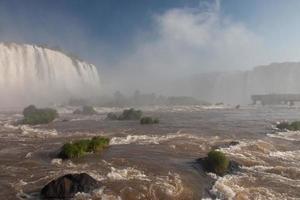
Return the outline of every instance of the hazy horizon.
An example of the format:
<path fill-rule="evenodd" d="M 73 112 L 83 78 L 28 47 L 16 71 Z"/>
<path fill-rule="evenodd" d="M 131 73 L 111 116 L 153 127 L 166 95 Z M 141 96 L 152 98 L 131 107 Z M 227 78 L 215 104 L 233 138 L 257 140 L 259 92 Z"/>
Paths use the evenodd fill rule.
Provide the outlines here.
<path fill-rule="evenodd" d="M 231 0 L 174 0 L 143 2 L 137 0 L 119 1 L 114 0 L 92 1 L 86 2 L 81 0 L 73 1 L 66 0 L 57 2 L 30 0 L 25 3 L 17 0 L 0 2 L 0 41 L 34 44 L 44 44 L 50 47 L 60 47 L 63 51 L 73 53 L 87 62 L 95 65 L 99 73 L 102 88 L 101 93 L 111 93 L 117 90 L 132 92 L 137 89 L 147 93 L 152 92 L 169 95 L 187 95 L 201 97 L 206 91 L 198 90 L 199 86 L 195 79 L 203 74 L 207 74 L 223 72 L 250 71 L 255 67 L 272 63 L 298 62 L 300 57 L 300 42 L 297 18 L 300 2 L 295 0 L 284 1 L 258 0 L 243 2 Z M 294 91 L 298 93 L 298 89 L 286 87 L 285 91 Z M 249 93 L 246 97 L 242 97 L 249 100 Z M 232 85 L 240 85 L 239 81 Z M 207 90 L 214 90 L 215 86 Z M 212 96 L 207 99 L 216 99 Z"/>

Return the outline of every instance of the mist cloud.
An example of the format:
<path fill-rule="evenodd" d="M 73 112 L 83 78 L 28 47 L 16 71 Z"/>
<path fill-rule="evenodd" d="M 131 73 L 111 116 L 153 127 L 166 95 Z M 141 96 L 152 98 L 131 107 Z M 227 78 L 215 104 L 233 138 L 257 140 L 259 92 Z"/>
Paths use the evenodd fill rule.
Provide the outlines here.
<path fill-rule="evenodd" d="M 120 62 L 119 75 L 117 79 L 122 84 L 117 86 L 119 88 L 125 87 L 134 89 L 137 88 L 143 88 L 150 91 L 158 91 L 169 90 L 171 86 L 166 86 L 177 79 L 191 76 L 195 74 L 206 72 L 231 70 L 240 69 L 248 69 L 262 62 L 262 58 L 263 46 L 261 38 L 251 31 L 241 23 L 233 21 L 220 13 L 220 1 L 214 2 L 216 3 L 201 5 L 197 8 L 176 8 L 168 10 L 162 14 L 153 16 L 154 27 L 155 39 L 140 38 L 136 45 L 135 51 L 125 59 Z"/>

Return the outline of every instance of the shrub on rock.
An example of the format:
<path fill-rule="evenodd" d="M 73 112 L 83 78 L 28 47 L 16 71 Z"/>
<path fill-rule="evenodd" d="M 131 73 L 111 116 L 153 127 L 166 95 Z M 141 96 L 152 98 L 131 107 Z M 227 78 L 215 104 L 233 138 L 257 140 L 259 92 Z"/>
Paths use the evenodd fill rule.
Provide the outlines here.
<path fill-rule="evenodd" d="M 218 175 L 223 175 L 227 172 L 229 165 L 229 161 L 225 154 L 220 151 L 219 151 L 214 150 L 209 152 L 207 157 L 205 158 L 204 162 L 206 170 L 217 174 Z"/>
<path fill-rule="evenodd" d="M 120 120 L 138 120 L 140 119 L 142 115 L 142 111 L 140 110 L 136 110 L 133 108 L 129 108 L 131 109 L 127 109 L 123 110 L 123 113 L 117 118 Z"/>
<path fill-rule="evenodd" d="M 86 153 L 97 152 L 101 151 L 109 145 L 109 139 L 104 137 L 94 137 L 91 139 L 84 139 L 71 142 L 64 144 L 58 156 L 59 157 L 63 159 L 77 158 L 82 156 L 86 154 Z"/>
<path fill-rule="evenodd" d="M 33 125 L 40 124 L 46 124 L 52 122 L 58 115 L 57 111 L 55 109 L 47 108 L 39 109 L 34 106 L 35 105 L 31 105 L 27 107 L 23 110 L 24 119 L 23 120 L 24 125 L 25 124 L 29 124 Z"/>
<path fill-rule="evenodd" d="M 109 143 L 109 139 L 108 138 L 100 137 L 93 137 L 92 140 L 89 141 L 88 148 L 88 152 L 98 152 L 102 150 L 106 147 L 107 147 Z"/>
<path fill-rule="evenodd" d="M 95 107 L 89 106 L 84 106 L 80 109 L 76 109 L 73 113 L 74 114 L 91 115 L 97 114 L 97 111 L 93 108 Z"/>
<path fill-rule="evenodd" d="M 295 121 L 290 124 L 288 129 L 294 131 L 300 130 L 300 121 Z"/>
<path fill-rule="evenodd" d="M 288 129 L 289 127 L 289 123 L 287 122 L 281 122 L 275 126 L 277 127 L 277 128 L 281 130 Z"/>
<path fill-rule="evenodd" d="M 117 114 L 111 112 L 107 114 L 107 119 L 112 120 L 118 120 L 118 118 Z"/>
<path fill-rule="evenodd" d="M 140 121 L 141 124 L 155 124 L 159 123 L 159 120 L 156 118 L 153 119 L 152 117 L 142 117 Z"/>
<path fill-rule="evenodd" d="M 277 128 L 281 130 L 288 130 L 295 131 L 300 130 L 300 121 L 295 121 L 291 123 L 285 122 L 281 122 L 275 126 L 277 127 Z"/>

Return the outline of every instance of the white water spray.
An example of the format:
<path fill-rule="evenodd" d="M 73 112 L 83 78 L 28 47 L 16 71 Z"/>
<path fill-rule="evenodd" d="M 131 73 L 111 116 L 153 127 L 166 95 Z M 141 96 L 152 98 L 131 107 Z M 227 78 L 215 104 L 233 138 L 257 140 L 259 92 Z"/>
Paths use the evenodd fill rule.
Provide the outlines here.
<path fill-rule="evenodd" d="M 8 44 L 0 43 L 0 92 L 1 96 L 0 101 L 0 107 L 5 107 L 24 106 L 30 104 L 45 105 L 57 103 L 62 103 L 67 101 L 71 98 L 90 98 L 99 95 L 100 89 L 100 82 L 97 70 L 94 65 L 70 57 L 59 51 L 54 50 L 33 45 L 29 45 L 25 44 L 21 45 L 13 43 Z"/>

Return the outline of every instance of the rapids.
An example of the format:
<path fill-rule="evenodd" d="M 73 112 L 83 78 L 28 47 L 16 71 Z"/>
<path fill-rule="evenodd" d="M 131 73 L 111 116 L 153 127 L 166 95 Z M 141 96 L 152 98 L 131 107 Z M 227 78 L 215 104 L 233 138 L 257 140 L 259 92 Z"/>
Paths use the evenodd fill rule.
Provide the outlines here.
<path fill-rule="evenodd" d="M 99 115 L 80 117 L 60 108 L 60 118 L 50 125 L 26 126 L 17 126 L 13 123 L 22 117 L 19 113 L 0 113 L 0 199 L 37 199 L 39 190 L 48 182 L 64 174 L 85 172 L 101 182 L 102 187 L 88 194 L 84 193 L 77 194 L 75 199 L 115 199 L 120 200 L 157 199 L 184 199 L 189 200 L 198 199 L 212 199 L 216 197 L 222 199 L 300 199 L 300 151 L 299 144 L 300 140 L 298 132 L 278 132 L 274 127 L 277 121 L 286 120 L 300 120 L 299 108 L 257 107 L 243 107 L 239 109 L 227 108 L 211 108 L 190 106 L 192 107 L 164 107 L 142 108 L 147 115 L 160 117 L 160 124 L 156 125 L 143 126 L 135 121 L 113 121 L 105 120 L 106 113 L 118 108 L 97 108 Z M 111 138 L 110 147 L 100 154 L 91 154 L 82 158 L 65 161 L 54 157 L 64 142 L 81 138 L 91 137 L 101 135 Z M 206 155 L 208 151 L 216 146 L 221 146 L 232 141 L 239 141 L 238 145 L 220 148 L 229 158 L 238 162 L 242 165 L 241 171 L 221 177 L 211 173 L 204 173 L 194 160 Z"/>

